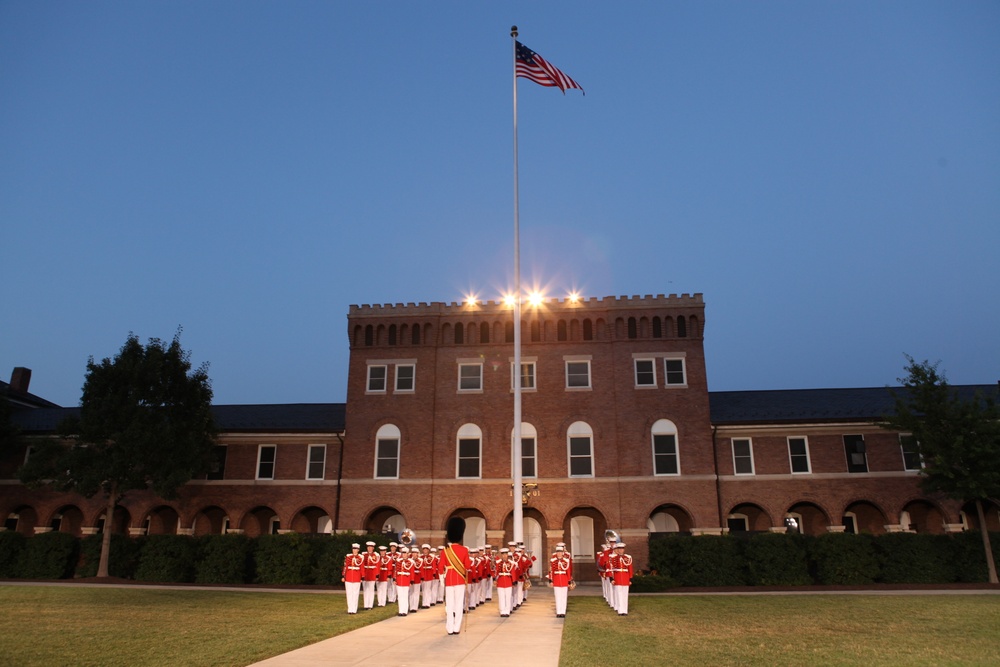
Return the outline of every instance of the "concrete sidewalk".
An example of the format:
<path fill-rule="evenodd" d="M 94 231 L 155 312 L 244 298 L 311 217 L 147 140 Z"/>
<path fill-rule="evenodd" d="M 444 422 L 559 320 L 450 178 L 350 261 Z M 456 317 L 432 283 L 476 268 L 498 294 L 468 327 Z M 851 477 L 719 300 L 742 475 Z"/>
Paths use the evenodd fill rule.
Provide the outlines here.
<path fill-rule="evenodd" d="M 460 665 L 464 667 L 516 664 L 545 667 L 558 665 L 564 619 L 555 618 L 554 596 L 551 589 L 540 585 L 531 588 L 526 602 L 508 618 L 499 618 L 496 599 L 481 606 L 468 616 L 464 630 L 460 635 L 447 636 L 445 629 L 444 609 L 442 604 L 405 617 L 395 617 L 256 663 L 252 667 L 309 667 L 321 665 L 355 665 L 365 663 L 389 664 L 403 667 L 420 666 L 446 667 Z"/>

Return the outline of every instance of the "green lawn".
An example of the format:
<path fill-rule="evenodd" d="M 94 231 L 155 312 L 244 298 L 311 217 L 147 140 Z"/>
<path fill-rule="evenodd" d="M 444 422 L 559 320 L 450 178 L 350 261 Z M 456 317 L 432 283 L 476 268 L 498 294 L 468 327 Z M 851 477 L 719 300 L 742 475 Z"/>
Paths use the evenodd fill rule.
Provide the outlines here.
<path fill-rule="evenodd" d="M 628 617 L 619 617 L 599 598 L 573 598 L 564 630 L 560 667 L 579 667 L 606 663 L 624 667 L 632 665 L 860 665 L 1000 665 L 1000 597 L 988 595 L 900 596 L 850 595 L 800 595 L 788 596 L 633 596 Z"/>
<path fill-rule="evenodd" d="M 618 617 L 597 597 L 572 597 L 562 642 L 561 665 L 567 667 L 598 665 L 768 665 L 1000 665 L 1000 596 L 980 595 L 877 596 L 873 595 L 804 595 L 800 596 L 632 596 L 629 617 Z M 0 663 L 13 666 L 242 666 L 394 615 L 395 607 L 347 616 L 342 595 L 122 588 L 0 586 Z"/>
<path fill-rule="evenodd" d="M 347 616 L 343 595 L 122 588 L 0 586 L 0 662 L 11 667 L 43 666 L 146 667 L 171 666 L 240 667 L 394 615 L 395 607 Z"/>

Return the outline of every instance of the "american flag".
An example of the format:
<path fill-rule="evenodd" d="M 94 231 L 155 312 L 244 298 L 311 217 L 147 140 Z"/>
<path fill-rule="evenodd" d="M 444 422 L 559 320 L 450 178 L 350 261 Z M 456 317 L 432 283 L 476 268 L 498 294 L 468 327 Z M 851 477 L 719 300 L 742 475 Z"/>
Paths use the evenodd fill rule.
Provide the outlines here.
<path fill-rule="evenodd" d="M 560 70 L 549 63 L 539 55 L 519 42 L 516 42 L 516 62 L 515 73 L 517 77 L 523 77 L 543 86 L 560 88 L 564 94 L 567 89 L 572 88 L 583 90 L 579 84 Z"/>

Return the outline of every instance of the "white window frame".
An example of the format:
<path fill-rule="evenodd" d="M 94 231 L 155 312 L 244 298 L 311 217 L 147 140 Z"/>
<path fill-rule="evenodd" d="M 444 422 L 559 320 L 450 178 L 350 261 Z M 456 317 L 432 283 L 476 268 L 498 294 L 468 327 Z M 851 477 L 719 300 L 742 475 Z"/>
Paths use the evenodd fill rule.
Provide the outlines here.
<path fill-rule="evenodd" d="M 750 476 L 755 475 L 755 463 L 753 451 L 753 445 L 752 438 L 742 438 L 731 438 L 731 446 L 733 458 L 733 467 L 734 475 Z M 738 442 L 745 442 L 747 443 L 750 466 L 750 472 L 740 472 L 738 469 L 737 462 L 736 443 Z"/>
<path fill-rule="evenodd" d="M 594 440 L 593 429 L 585 422 L 580 421 L 572 423 L 567 430 L 566 448 L 567 446 L 567 469 L 568 477 L 573 478 L 594 478 L 596 475 L 596 464 L 594 454 Z M 573 459 L 582 459 L 585 455 L 575 454 L 572 453 L 572 443 L 574 439 L 584 439 L 585 437 L 589 442 L 589 452 L 585 457 L 589 459 L 590 465 L 590 474 L 573 474 Z"/>
<path fill-rule="evenodd" d="M 521 362 L 522 371 L 528 369 L 528 374 L 527 379 L 530 380 L 530 385 L 525 385 L 522 380 L 521 392 L 532 392 L 537 390 L 537 363 L 535 358 L 526 359 L 522 357 Z M 510 362 L 510 370 L 511 378 L 510 389 L 513 393 L 514 387 L 514 363 L 512 359 Z M 518 375 L 519 378 L 524 379 L 521 375 Z"/>
<path fill-rule="evenodd" d="M 743 531 L 737 531 L 740 532 L 746 532 L 750 530 L 749 516 L 745 514 L 741 513 L 732 513 L 727 516 L 727 532 L 732 532 L 732 530 L 729 526 L 729 520 L 738 520 L 743 522 L 744 527 Z"/>
<path fill-rule="evenodd" d="M 916 454 L 920 464 L 916 467 L 908 467 L 907 462 L 907 451 L 904 439 L 910 439 L 916 446 L 916 440 L 912 434 L 901 433 L 899 436 L 900 448 L 904 471 L 915 472 L 922 470 L 924 466 L 923 458 L 918 449 L 911 449 L 910 454 Z"/>
<path fill-rule="evenodd" d="M 369 363 L 367 367 L 366 390 L 366 394 L 384 394 L 387 392 L 388 378 L 388 365 L 383 363 Z M 373 388 L 373 381 L 378 381 L 378 378 L 373 378 L 373 369 L 381 369 L 382 373 L 381 384 L 381 388 Z"/>
<path fill-rule="evenodd" d="M 656 374 L 656 361 L 654 357 L 644 356 L 646 357 L 635 357 L 633 361 L 634 379 L 634 385 L 636 389 L 652 389 L 658 386 Z M 639 383 L 639 370 L 638 366 L 640 362 L 649 363 L 652 374 L 652 383 Z"/>
<path fill-rule="evenodd" d="M 373 479 L 399 479 L 401 452 L 401 433 L 398 427 L 393 424 L 385 424 L 377 430 L 375 441 L 375 456 L 373 474 Z M 396 457 L 381 456 L 380 445 L 383 441 L 386 442 L 395 441 L 396 447 Z M 389 461 L 395 458 L 395 466 L 394 474 L 390 475 L 379 475 L 379 463 L 383 461 Z"/>
<path fill-rule="evenodd" d="M 665 356 L 663 360 L 664 378 L 664 388 L 687 388 L 687 379 L 686 358 L 681 356 Z M 671 375 L 667 368 L 668 362 L 679 362 L 681 365 L 681 382 L 670 382 Z"/>
<path fill-rule="evenodd" d="M 592 389 L 591 365 L 591 361 L 590 357 L 585 358 L 573 357 L 564 357 L 565 373 L 565 387 L 567 391 L 583 391 Z M 579 373 L 570 374 L 570 365 L 581 364 L 586 366 L 586 385 L 571 385 L 570 380 L 571 376 L 579 378 L 581 374 Z"/>
<path fill-rule="evenodd" d="M 522 478 L 529 478 L 533 479 L 538 477 L 538 442 L 537 431 L 533 425 L 526 422 L 522 422 L 521 431 L 522 446 L 521 450 L 522 468 Z M 534 467 L 534 474 L 530 475 L 523 474 L 523 462 L 527 459 L 531 459 Z M 533 454 L 529 457 L 524 454 L 523 443 L 526 439 L 533 442 Z M 512 446 L 514 442 L 514 433 L 512 428 L 510 441 Z M 512 458 L 512 475 L 513 473 L 513 460 Z M 513 446 L 511 450 L 513 457 Z"/>
<path fill-rule="evenodd" d="M 653 464 L 653 474 L 657 477 L 675 477 L 681 475 L 679 437 L 677 427 L 671 420 L 665 419 L 659 419 L 653 425 L 650 430 L 651 440 L 650 439 Z M 656 445 L 657 436 L 673 436 L 674 451 L 672 456 L 674 465 L 676 472 L 659 472 L 657 465 L 658 457 L 666 457 L 668 454 L 657 452 Z"/>
<path fill-rule="evenodd" d="M 258 446 L 258 451 L 255 480 L 275 480 L 277 446 L 272 444 L 262 444 Z M 270 462 L 271 468 L 270 476 L 261 476 L 262 454 L 265 448 L 271 449 L 273 452 L 273 456 Z"/>
<path fill-rule="evenodd" d="M 811 457 L 808 438 L 807 436 L 786 436 L 786 445 L 789 458 L 790 472 L 794 475 L 798 475 L 811 474 Z M 798 471 L 794 470 L 793 457 L 791 450 L 791 440 L 799 440 L 803 441 L 805 449 L 805 458 L 807 470 L 805 471 Z"/>
<path fill-rule="evenodd" d="M 845 460 L 847 464 L 847 472 L 851 474 L 866 474 L 870 472 L 869 462 L 867 456 L 867 443 L 863 434 L 850 433 L 842 435 L 842 443 L 844 447 L 845 455 Z M 852 463 L 846 449 L 847 441 L 847 437 L 859 438 L 864 450 L 861 454 L 864 460 L 864 470 L 851 470 L 852 466 L 858 467 L 861 464 L 856 464 Z M 857 455 L 857 452 L 852 453 Z"/>
<path fill-rule="evenodd" d="M 325 479 L 326 454 L 327 445 L 323 444 L 312 444 L 308 446 L 306 466 L 306 474 L 305 479 L 310 480 L 321 480 Z M 322 460 L 313 462 L 313 454 L 314 450 L 322 450 Z M 320 475 L 316 476 L 312 474 L 313 463 L 320 463 Z"/>
<path fill-rule="evenodd" d="M 460 393 L 481 393 L 483 390 L 483 363 L 480 361 L 464 361 L 460 360 L 458 363 L 458 378 L 457 391 Z M 463 377 L 462 368 L 478 368 L 478 387 L 472 388 L 463 388 L 462 383 Z"/>
<path fill-rule="evenodd" d="M 395 364 L 394 381 L 394 393 L 415 393 L 415 386 L 416 364 L 408 361 L 408 362 Z M 410 388 L 400 388 L 400 368 L 410 368 L 410 375 L 409 379 L 410 383 Z"/>
<path fill-rule="evenodd" d="M 483 438 L 481 429 L 475 424 L 467 423 L 460 428 L 456 436 L 456 462 L 455 475 L 456 479 L 482 479 L 482 448 Z M 477 441 L 478 445 L 476 458 L 477 462 L 477 475 L 461 475 L 461 463 L 463 459 L 467 460 L 472 457 L 462 457 L 461 452 L 461 447 L 462 441 Z"/>
<path fill-rule="evenodd" d="M 845 512 L 842 518 L 842 522 L 846 519 L 851 520 L 851 526 L 852 530 L 848 531 L 847 528 L 848 526 L 846 522 L 843 524 L 845 528 L 845 532 L 852 534 L 859 534 L 858 522 L 856 512 Z"/>

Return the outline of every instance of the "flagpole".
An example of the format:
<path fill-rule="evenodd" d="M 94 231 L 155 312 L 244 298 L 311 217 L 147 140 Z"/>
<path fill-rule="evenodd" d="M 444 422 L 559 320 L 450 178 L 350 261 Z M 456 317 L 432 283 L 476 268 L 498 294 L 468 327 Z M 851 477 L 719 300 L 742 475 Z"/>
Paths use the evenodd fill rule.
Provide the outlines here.
<path fill-rule="evenodd" d="M 512 46 L 513 116 L 514 208 L 514 342 L 513 384 L 514 402 L 514 423 L 512 449 L 512 462 L 513 476 L 512 485 L 513 507 L 513 541 L 520 543 L 524 541 L 523 527 L 522 484 L 522 442 L 521 435 L 522 427 L 521 382 L 521 304 L 522 300 L 519 247 L 519 198 L 518 165 L 517 103 L 516 46 L 518 33 L 516 25 L 511 27 Z"/>

